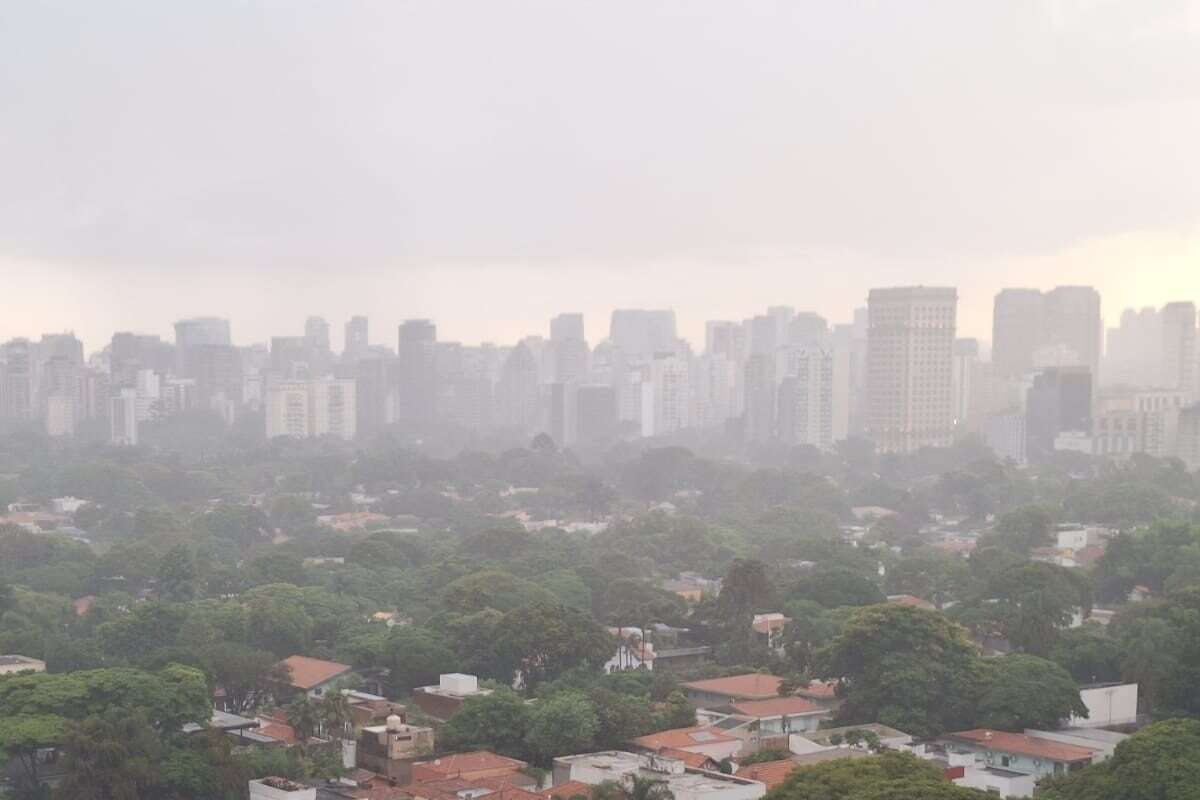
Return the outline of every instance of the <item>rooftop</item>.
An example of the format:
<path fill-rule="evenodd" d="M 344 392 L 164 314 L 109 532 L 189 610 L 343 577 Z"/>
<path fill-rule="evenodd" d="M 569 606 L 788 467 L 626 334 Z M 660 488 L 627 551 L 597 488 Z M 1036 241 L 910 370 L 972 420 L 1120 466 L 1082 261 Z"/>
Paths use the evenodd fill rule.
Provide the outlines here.
<path fill-rule="evenodd" d="M 783 782 L 791 772 L 800 766 L 796 761 L 789 759 L 756 763 L 740 768 L 737 772 L 738 777 L 758 781 L 765 784 L 769 790 L 774 788 Z"/>
<path fill-rule="evenodd" d="M 1023 755 L 1049 760 L 1069 763 L 1080 762 L 1091 762 L 1097 751 L 1082 747 L 1056 742 L 1027 735 L 983 729 L 970 730 L 946 734 L 943 738 L 948 741 L 968 744 L 999 752 Z"/>
<path fill-rule="evenodd" d="M 504 769 L 518 771 L 527 767 L 527 763 L 519 760 L 506 757 L 487 751 L 475 751 L 466 753 L 454 754 L 431 760 L 415 762 L 414 766 L 418 764 L 432 769 L 449 777 L 457 776 L 466 773 Z"/>
<path fill-rule="evenodd" d="M 350 665 L 318 659 L 300 655 L 294 655 L 280 662 L 289 669 L 290 679 L 290 685 L 296 688 L 307 690 L 320 686 L 352 670 Z"/>
<path fill-rule="evenodd" d="M 757 718 L 828 713 L 826 709 L 801 697 L 792 696 L 761 700 L 742 701 L 732 704 L 731 708 L 738 714 Z"/>
<path fill-rule="evenodd" d="M 689 682 L 682 684 L 685 688 L 701 692 L 723 695 L 733 698 L 754 700 L 778 697 L 781 678 L 763 673 L 750 673 L 740 675 Z"/>
<path fill-rule="evenodd" d="M 632 743 L 649 750 L 658 751 L 665 749 L 683 749 L 694 746 L 725 742 L 734 742 L 739 740 L 713 727 L 707 726 L 697 726 L 664 731 L 632 739 Z"/>
<path fill-rule="evenodd" d="M 43 661 L 20 655 L 0 655 L 0 666 L 26 665 L 32 668 L 42 665 Z"/>

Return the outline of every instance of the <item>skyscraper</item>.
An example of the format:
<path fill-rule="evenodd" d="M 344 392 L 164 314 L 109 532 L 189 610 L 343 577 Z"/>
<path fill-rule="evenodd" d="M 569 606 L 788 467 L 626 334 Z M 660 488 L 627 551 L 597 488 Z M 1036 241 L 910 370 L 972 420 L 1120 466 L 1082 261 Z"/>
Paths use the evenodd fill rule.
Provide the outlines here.
<path fill-rule="evenodd" d="M 831 449 L 834 441 L 833 400 L 834 359 L 830 352 L 814 343 L 789 349 L 787 356 L 787 374 L 779 388 L 777 423 L 779 438 L 789 444 L 814 446 L 824 450 Z"/>
<path fill-rule="evenodd" d="M 1163 307 L 1161 315 L 1163 340 L 1161 349 L 1163 372 L 1161 388 L 1181 390 L 1194 398 L 1197 390 L 1197 354 L 1196 350 L 1197 318 L 1196 308 L 1193 302 L 1172 302 Z"/>
<path fill-rule="evenodd" d="M 1036 375 L 1033 383 L 1027 394 L 1026 413 L 1027 452 L 1030 459 L 1044 459 L 1055 450 L 1055 441 L 1059 434 L 1067 432 L 1092 434 L 1092 375 L 1086 366 L 1047 369 Z"/>
<path fill-rule="evenodd" d="M 565 313 L 553 318 L 550 323 L 550 342 L 553 380 L 562 383 L 579 383 L 587 379 L 590 352 L 585 338 L 583 314 L 577 313 Z"/>
<path fill-rule="evenodd" d="M 176 339 L 176 346 L 182 349 L 194 346 L 211 344 L 226 345 L 231 344 L 230 320 L 212 317 L 202 317 L 182 320 L 175 323 Z"/>
<path fill-rule="evenodd" d="M 1033 353 L 1045 342 L 1045 301 L 1041 290 L 1022 288 L 1005 288 L 995 296 L 992 339 L 993 345 L 992 361 L 998 375 L 1007 378 L 1017 378 L 1029 372 L 1033 366 Z"/>
<path fill-rule="evenodd" d="M 954 344 L 953 375 L 953 391 L 952 412 L 955 428 L 962 429 L 968 425 L 974 402 L 976 367 L 979 360 L 979 342 L 973 338 L 962 338 L 956 340 Z"/>
<path fill-rule="evenodd" d="M 369 346 L 369 339 L 368 318 L 364 316 L 354 316 L 345 324 L 344 333 L 344 344 L 343 355 L 350 359 L 358 359 L 363 357 L 367 354 Z"/>
<path fill-rule="evenodd" d="M 1084 286 L 1059 286 L 1045 294 L 1045 343 L 1051 346 L 1064 345 L 1077 353 L 1079 364 L 1087 367 L 1093 377 L 1099 374 L 1102 337 L 1103 331 L 1100 294 L 1093 288 Z"/>
<path fill-rule="evenodd" d="M 612 312 L 610 327 L 610 339 L 613 345 L 621 349 L 627 359 L 635 361 L 647 361 L 657 352 L 665 352 L 675 349 L 677 335 L 674 310 L 619 309 Z"/>
<path fill-rule="evenodd" d="M 954 288 L 906 287 L 870 290 L 869 297 L 868 364 L 868 434 L 881 452 L 911 452 L 926 446 L 947 446 L 952 443 L 953 351 L 955 338 L 957 294 Z"/>
<path fill-rule="evenodd" d="M 436 352 L 437 337 L 435 324 L 429 319 L 413 319 L 404 321 L 399 327 L 398 344 L 398 421 L 411 424 L 428 424 L 434 421 L 436 414 L 437 385 Z"/>
<path fill-rule="evenodd" d="M 768 441 L 774 437 L 775 429 L 775 405 L 776 401 L 775 358 L 771 355 L 755 353 L 746 360 L 744 385 L 745 389 L 743 434 L 745 441 L 756 442 Z"/>
<path fill-rule="evenodd" d="M 305 324 L 305 339 L 308 345 L 314 352 L 324 354 L 329 353 L 331 349 L 330 336 L 330 325 L 323 317 L 315 316 L 309 316 Z"/>

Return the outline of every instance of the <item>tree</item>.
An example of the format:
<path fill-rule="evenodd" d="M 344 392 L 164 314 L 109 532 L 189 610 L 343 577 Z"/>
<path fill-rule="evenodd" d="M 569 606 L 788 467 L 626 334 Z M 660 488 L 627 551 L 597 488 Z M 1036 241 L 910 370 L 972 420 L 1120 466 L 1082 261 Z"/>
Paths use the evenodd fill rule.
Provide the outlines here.
<path fill-rule="evenodd" d="M 999 611 L 1005 634 L 1011 643 L 1021 651 L 1045 657 L 1056 642 L 1060 631 L 1068 626 L 1077 609 L 1086 613 L 1090 608 L 1090 592 L 1085 579 L 1073 571 L 1055 565 L 1037 562 L 1027 562 L 1004 570 L 992 582 L 990 588 L 993 597 L 998 598 L 1001 604 Z"/>
<path fill-rule="evenodd" d="M 696 722 L 696 709 L 681 691 L 675 690 L 668 696 L 660 713 L 660 718 L 657 727 L 661 729 L 670 729 L 695 726 Z"/>
<path fill-rule="evenodd" d="M 1195 800 L 1200 794 L 1200 721 L 1191 719 L 1170 719 L 1150 725 L 1119 744 L 1111 758 L 1065 777 L 1048 779 L 1039 784 L 1039 796 L 1049 800 Z"/>
<path fill-rule="evenodd" d="M 192 599 L 196 590 L 196 572 L 193 553 L 186 544 L 178 544 L 169 549 L 160 560 L 157 572 L 159 595 L 165 599 L 176 601 L 184 601 Z"/>
<path fill-rule="evenodd" d="M 538 763 L 547 764 L 555 757 L 570 753 L 587 752 L 594 749 L 594 743 L 599 724 L 596 712 L 586 695 L 576 692 L 562 692 L 552 697 L 536 703 L 529 717 L 529 727 L 524 740 L 531 754 Z"/>
<path fill-rule="evenodd" d="M 553 679 L 567 670 L 580 665 L 599 666 L 611 657 L 616 648 L 615 639 L 596 624 L 590 616 L 578 610 L 551 603 L 539 603 L 508 612 L 496 628 L 497 639 L 496 652 L 500 663 L 520 676 L 526 690 L 532 693 L 541 682 Z"/>
<path fill-rule="evenodd" d="M 327 692 L 317 703 L 317 715 L 321 729 L 326 737 L 337 738 L 344 738 L 348 731 L 349 724 L 352 720 L 352 714 L 351 707 L 346 695 L 341 691 L 336 690 Z"/>
<path fill-rule="evenodd" d="M 439 675 L 453 671 L 457 661 L 455 654 L 440 636 L 428 629 L 410 626 L 399 626 L 392 629 L 387 646 L 392 685 L 405 692 L 415 687 L 437 683 Z"/>
<path fill-rule="evenodd" d="M 973 800 L 987 798 L 986 794 L 947 783 L 940 770 L 908 753 L 888 751 L 868 759 L 840 759 L 793 770 L 781 785 L 771 792 L 773 800 Z"/>
<path fill-rule="evenodd" d="M 1056 729 L 1072 715 L 1086 717 L 1088 712 L 1073 678 L 1061 667 L 1053 662 L 1033 656 L 1014 654 L 1003 658 L 984 661 L 983 690 L 979 700 L 976 726 L 1011 731 L 1021 731 L 1027 728 Z"/>
<path fill-rule="evenodd" d="M 157 734 L 140 716 L 113 710 L 103 716 L 93 717 L 68 726 L 63 740 L 64 762 L 64 777 L 58 791 L 64 796 L 84 800 L 138 800 L 153 796 L 160 782 L 158 766 L 163 753 L 163 747 Z"/>
<path fill-rule="evenodd" d="M 204 665 L 216 684 L 225 691 L 226 701 L 237 714 L 249 711 L 261 705 L 277 687 L 287 681 L 287 670 L 272 653 L 237 643 L 223 641 L 212 646 L 202 657 Z"/>
<path fill-rule="evenodd" d="M 530 709 L 517 694 L 507 690 L 499 690 L 487 695 L 468 698 L 461 708 L 439 732 L 439 745 L 448 751 L 459 751 L 488 749 L 506 756 L 521 758 L 526 752 L 525 738 L 530 724 Z"/>
<path fill-rule="evenodd" d="M 307 741 L 318 733 L 321 721 L 318 708 L 315 702 L 306 695 L 300 695 L 287 705 L 285 709 L 288 723 L 295 732 L 297 739 L 303 747 Z"/>
<path fill-rule="evenodd" d="M 555 602 L 553 595 L 538 584 L 517 577 L 503 570 L 483 570 L 457 579 L 447 586 L 443 598 L 443 604 L 447 609 L 463 614 L 469 614 L 491 607 L 504 613 L 538 602 Z"/>
<path fill-rule="evenodd" d="M 660 779 L 645 777 L 635 774 L 630 779 L 626 792 L 627 800 L 674 800 L 674 795 L 666 781 Z"/>
<path fill-rule="evenodd" d="M 31 791 L 37 790 L 41 785 L 38 755 L 39 750 L 55 746 L 61 742 L 65 724 L 64 717 L 52 714 L 18 714 L 0 715 L 0 754 L 7 754 L 18 762 L 24 774 L 24 787 Z"/>
<path fill-rule="evenodd" d="M 844 724 L 859 724 L 877 721 L 923 737 L 966 726 L 970 721 L 980 678 L 978 659 L 963 629 L 936 612 L 896 605 L 880 605 L 861 608 L 850 617 L 842 633 L 817 653 L 817 670 L 819 677 L 839 680 L 844 701 L 837 718 Z"/>
<path fill-rule="evenodd" d="M 1078 683 L 1110 682 L 1121 679 L 1120 669 L 1121 649 L 1116 639 L 1109 635 L 1104 626 L 1090 622 L 1078 627 L 1062 631 L 1050 653 L 1049 657 L 1068 671 Z"/>
<path fill-rule="evenodd" d="M 599 749 L 614 750 L 619 749 L 632 739 L 649 733 L 653 726 L 654 720 L 645 699 L 620 693 L 597 686 L 588 693 L 588 698 L 595 712 L 598 724 L 594 737 L 596 745 Z"/>
<path fill-rule="evenodd" d="M 814 572 L 798 581 L 791 591 L 790 595 L 814 602 L 825 608 L 875 605 L 886 601 L 886 597 L 876 584 L 857 573 L 844 567 L 834 567 Z"/>
<path fill-rule="evenodd" d="M 1033 548 L 1044 546 L 1051 544 L 1050 529 L 1054 519 L 1047 509 L 1036 506 L 1027 506 L 1002 515 L 996 524 L 994 533 L 986 539 L 989 544 L 996 544 L 1020 555 L 1027 556 Z"/>

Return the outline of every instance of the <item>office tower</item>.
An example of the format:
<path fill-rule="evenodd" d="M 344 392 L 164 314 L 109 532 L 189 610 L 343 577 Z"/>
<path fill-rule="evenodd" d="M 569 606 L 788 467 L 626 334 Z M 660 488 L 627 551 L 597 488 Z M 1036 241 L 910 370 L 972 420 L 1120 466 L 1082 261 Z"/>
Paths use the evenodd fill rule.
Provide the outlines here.
<path fill-rule="evenodd" d="M 309 348 L 317 353 L 327 353 L 331 352 L 330 324 L 323 317 L 311 316 L 306 319 L 304 337 Z"/>
<path fill-rule="evenodd" d="M 1004 289 L 995 296 L 992 339 L 993 347 L 992 360 L 998 375 L 1007 378 L 1018 378 L 1032 370 L 1034 351 L 1045 342 L 1045 301 L 1042 292 L 1036 289 L 1011 288 Z"/>
<path fill-rule="evenodd" d="M 76 406 L 71 397 L 59 394 L 54 394 L 47 396 L 43 420 L 46 434 L 52 437 L 74 436 L 76 425 Z"/>
<path fill-rule="evenodd" d="M 609 337 L 612 344 L 621 350 L 626 359 L 648 361 L 655 353 L 675 350 L 677 340 L 675 314 L 673 310 L 617 309 L 612 312 Z"/>
<path fill-rule="evenodd" d="M 304 337 L 294 336 L 277 336 L 270 339 L 270 368 L 276 377 L 285 381 L 305 380 L 314 375 L 313 365 L 314 354 Z"/>
<path fill-rule="evenodd" d="M 760 315 L 748 320 L 750 349 L 750 354 L 760 354 L 773 355 L 783 342 L 778 336 L 778 330 L 775 318 L 765 315 Z"/>
<path fill-rule="evenodd" d="M 984 420 L 983 431 L 984 441 L 995 453 L 1002 462 L 1010 460 L 1019 465 L 1026 464 L 1027 435 L 1025 414 L 1017 412 L 991 414 Z"/>
<path fill-rule="evenodd" d="M 774 339 L 777 346 L 782 346 L 789 341 L 790 326 L 796 315 L 795 309 L 790 306 L 772 306 L 767 308 L 766 315 L 774 321 Z"/>
<path fill-rule="evenodd" d="M 1161 314 L 1163 339 L 1161 347 L 1163 375 L 1159 384 L 1162 388 L 1179 390 L 1193 397 L 1196 393 L 1197 354 L 1196 347 L 1197 321 L 1196 306 L 1191 302 L 1172 302 L 1163 307 Z"/>
<path fill-rule="evenodd" d="M 527 343 L 523 341 L 513 348 L 504 362 L 496 389 L 498 407 L 501 424 L 527 433 L 540 427 L 541 414 L 538 367 L 533 354 Z"/>
<path fill-rule="evenodd" d="M 281 436 L 296 438 L 307 438 L 309 434 L 309 393 L 307 383 L 302 381 L 285 381 L 276 384 L 267 390 L 264 404 L 266 427 L 266 437 L 270 439 Z"/>
<path fill-rule="evenodd" d="M 748 353 L 744 327 L 740 322 L 721 320 L 715 320 L 706 322 L 706 354 L 724 356 L 735 362 L 741 361 Z"/>
<path fill-rule="evenodd" d="M 825 345 L 829 336 L 829 325 L 825 318 L 813 312 L 800 312 L 794 316 L 788 328 L 786 341 L 791 344 L 806 345 Z"/>
<path fill-rule="evenodd" d="M 652 431 L 648 434 L 643 430 L 643 435 L 667 435 L 690 427 L 691 395 L 689 377 L 688 360 L 673 353 L 657 353 L 650 363 L 650 376 L 653 394 L 653 414 Z"/>
<path fill-rule="evenodd" d="M 973 382 L 976 376 L 976 368 L 979 361 L 979 342 L 973 338 L 960 338 L 955 341 L 954 348 L 952 378 L 953 382 L 952 415 L 955 428 L 961 430 L 968 426 L 974 402 L 974 391 Z"/>
<path fill-rule="evenodd" d="M 176 347 L 183 348 L 209 344 L 228 345 L 232 343 L 230 324 L 229 320 L 209 317 L 181 320 L 175 323 L 176 341 Z"/>
<path fill-rule="evenodd" d="M 368 318 L 364 316 L 355 316 L 345 323 L 344 332 L 344 343 L 343 356 L 348 359 L 356 360 L 366 356 L 369 349 L 369 333 Z"/>
<path fill-rule="evenodd" d="M 33 420 L 36 408 L 35 401 L 35 346 L 27 339 L 19 338 L 9 341 L 0 348 L 0 418 L 17 421 Z"/>
<path fill-rule="evenodd" d="M 231 345 L 207 344 L 190 347 L 183 351 L 182 356 L 185 367 L 184 376 L 194 382 L 197 406 L 204 409 L 222 411 L 227 405 L 239 405 L 245 400 L 243 389 L 245 382 L 241 350 Z"/>
<path fill-rule="evenodd" d="M 1079 365 L 1086 366 L 1092 376 L 1099 375 L 1102 336 L 1103 332 L 1099 293 L 1091 287 L 1077 286 L 1059 286 L 1045 294 L 1045 318 L 1046 344 L 1053 346 L 1066 346 L 1077 354 Z"/>
<path fill-rule="evenodd" d="M 776 361 L 773 355 L 754 353 L 746 360 L 744 387 L 745 386 L 743 435 L 746 441 L 757 442 L 769 441 L 774 438 L 775 426 L 776 383 L 775 376 Z"/>
<path fill-rule="evenodd" d="M 376 434 L 394 421 L 394 408 L 397 379 L 397 367 L 395 358 L 367 357 L 359 360 L 356 366 L 356 422 L 358 430 L 365 434 Z"/>
<path fill-rule="evenodd" d="M 136 446 L 138 442 L 137 393 L 136 388 L 123 388 L 110 399 L 109 419 L 110 423 L 110 442 L 115 445 L 124 446 Z"/>
<path fill-rule="evenodd" d="M 82 367 L 84 363 L 83 344 L 73 333 L 63 333 L 61 334 L 43 334 L 41 339 L 37 346 L 39 362 L 45 362 L 56 358 L 65 360 L 72 364 Z"/>
<path fill-rule="evenodd" d="M 907 287 L 871 290 L 869 296 L 868 361 L 868 434 L 881 452 L 911 452 L 926 446 L 947 446 L 952 443 L 953 354 L 956 326 L 957 291 L 952 288 Z"/>
<path fill-rule="evenodd" d="M 198 408 L 199 402 L 196 380 L 188 378 L 168 378 L 161 381 L 160 386 L 160 393 L 159 410 L 162 415 L 169 416 Z"/>
<path fill-rule="evenodd" d="M 552 349 L 553 369 L 549 372 L 557 382 L 582 382 L 587 379 L 589 372 L 589 358 L 590 352 L 585 338 L 583 314 L 577 313 L 565 313 L 553 318 L 550 323 L 550 345 Z"/>
<path fill-rule="evenodd" d="M 555 382 L 548 385 L 548 415 L 547 431 L 558 446 L 573 446 L 578 440 L 578 386 L 573 383 Z"/>
<path fill-rule="evenodd" d="M 414 319 L 403 322 L 399 327 L 397 364 L 399 381 L 397 417 L 400 423 L 424 425 L 432 423 L 436 416 L 437 383 L 436 362 L 436 327 L 432 321 L 425 319 Z"/>
<path fill-rule="evenodd" d="M 330 435 L 347 440 L 355 438 L 357 427 L 356 385 L 353 379 L 322 377 L 308 382 L 309 400 L 309 435 L 316 436 Z"/>
<path fill-rule="evenodd" d="M 1189 470 L 1200 470 L 1200 402 L 1181 410 L 1178 416 L 1178 428 L 1175 455 L 1182 460 Z"/>
<path fill-rule="evenodd" d="M 89 368 L 85 368 L 81 375 L 80 386 L 80 407 L 78 414 L 79 419 L 102 420 L 106 425 L 109 421 L 111 376 L 106 372 Z"/>
<path fill-rule="evenodd" d="M 578 388 L 576 395 L 576 415 L 577 435 L 580 443 L 590 445 L 603 445 L 615 439 L 618 431 L 616 393 L 614 387 L 602 385 L 583 385 Z"/>
<path fill-rule="evenodd" d="M 653 435 L 654 415 L 654 394 L 649 365 L 642 362 L 619 374 L 614 384 L 617 406 L 618 423 L 620 430 L 643 436 Z"/>
<path fill-rule="evenodd" d="M 155 335 L 145 335 L 126 332 L 118 332 L 113 334 L 110 345 L 109 373 L 112 385 L 116 387 L 132 388 L 135 384 L 137 371 L 145 368 L 154 370 L 160 374 L 165 375 L 179 368 L 178 348 Z"/>
<path fill-rule="evenodd" d="M 741 411 L 739 371 L 736 363 L 725 355 L 707 354 L 695 360 L 691 374 L 695 411 L 694 425 L 704 427 L 724 425 L 727 420 L 740 416 Z"/>
<path fill-rule="evenodd" d="M 160 376 L 151 369 L 142 369 L 137 373 L 135 393 L 135 411 L 136 419 L 139 423 L 154 418 L 158 413 L 158 404 L 161 397 L 161 387 Z"/>
<path fill-rule="evenodd" d="M 1157 386 L 1162 378 L 1163 367 L 1162 350 L 1164 342 L 1163 316 L 1156 309 L 1148 307 L 1138 310 L 1126 309 L 1123 313 L 1118 327 L 1108 329 L 1106 351 L 1101 373 L 1102 383 L 1107 386 L 1122 385 L 1137 387 Z"/>
<path fill-rule="evenodd" d="M 561 341 L 574 339 L 585 340 L 584 318 L 581 313 L 574 312 L 560 314 L 550 320 L 550 341 Z"/>
<path fill-rule="evenodd" d="M 787 374 L 780 384 L 777 411 L 777 432 L 781 441 L 794 445 L 809 445 L 825 450 L 831 449 L 834 441 L 833 402 L 834 360 L 831 352 L 815 344 L 791 347 L 787 354 Z"/>
<path fill-rule="evenodd" d="M 834 441 L 840 441 L 850 436 L 864 436 L 866 428 L 867 391 L 866 386 L 868 315 L 866 307 L 854 310 L 853 323 L 836 325 L 833 332 L 835 365 L 834 392 Z"/>
<path fill-rule="evenodd" d="M 1086 367 L 1072 366 L 1044 370 L 1036 375 L 1027 394 L 1026 409 L 1027 453 L 1030 460 L 1043 460 L 1055 450 L 1055 442 L 1060 434 L 1071 432 L 1090 436 L 1092 432 L 1092 375 Z"/>

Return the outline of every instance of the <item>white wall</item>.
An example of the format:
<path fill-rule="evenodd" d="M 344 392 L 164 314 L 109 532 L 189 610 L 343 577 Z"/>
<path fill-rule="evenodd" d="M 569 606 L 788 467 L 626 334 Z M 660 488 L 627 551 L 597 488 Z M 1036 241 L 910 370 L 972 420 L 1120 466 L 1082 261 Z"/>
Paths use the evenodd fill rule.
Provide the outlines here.
<path fill-rule="evenodd" d="M 1138 684 L 1123 684 L 1122 685 L 1083 689 L 1080 693 L 1082 701 L 1089 711 L 1088 718 L 1072 717 L 1069 725 L 1095 727 L 1126 724 L 1136 721 L 1138 704 Z"/>

